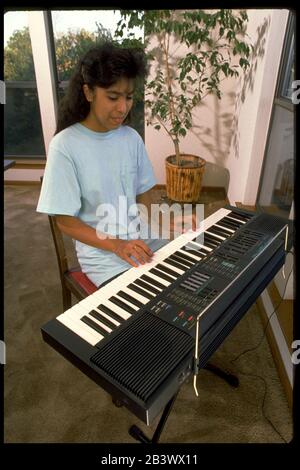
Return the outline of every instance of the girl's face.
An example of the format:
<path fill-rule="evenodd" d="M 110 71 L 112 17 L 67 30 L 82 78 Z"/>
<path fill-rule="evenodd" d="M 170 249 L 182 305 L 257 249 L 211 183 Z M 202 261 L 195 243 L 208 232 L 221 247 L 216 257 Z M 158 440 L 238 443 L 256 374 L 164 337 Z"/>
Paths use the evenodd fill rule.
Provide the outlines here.
<path fill-rule="evenodd" d="M 108 88 L 96 87 L 91 91 L 85 83 L 83 86 L 83 90 L 86 98 L 90 103 L 90 111 L 88 115 L 81 123 L 90 129 L 97 132 L 106 132 L 118 128 L 123 123 L 133 104 L 134 80 L 123 77 Z"/>

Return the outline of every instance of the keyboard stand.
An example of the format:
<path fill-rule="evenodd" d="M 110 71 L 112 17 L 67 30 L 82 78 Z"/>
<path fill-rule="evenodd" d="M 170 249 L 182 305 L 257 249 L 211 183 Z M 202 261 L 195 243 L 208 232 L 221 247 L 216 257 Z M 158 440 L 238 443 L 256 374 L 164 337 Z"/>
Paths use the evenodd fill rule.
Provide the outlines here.
<path fill-rule="evenodd" d="M 131 426 L 128 432 L 134 439 L 142 443 L 146 443 L 150 444 L 154 443 L 158 443 L 159 439 L 167 420 L 173 406 L 175 402 L 178 392 L 177 392 L 166 405 L 163 411 L 160 419 L 151 439 L 147 437 L 139 427 L 135 425 Z M 237 388 L 239 384 L 239 380 L 238 377 L 226 371 L 211 363 L 207 363 L 203 368 L 213 373 L 219 377 L 225 380 L 230 386 Z"/>

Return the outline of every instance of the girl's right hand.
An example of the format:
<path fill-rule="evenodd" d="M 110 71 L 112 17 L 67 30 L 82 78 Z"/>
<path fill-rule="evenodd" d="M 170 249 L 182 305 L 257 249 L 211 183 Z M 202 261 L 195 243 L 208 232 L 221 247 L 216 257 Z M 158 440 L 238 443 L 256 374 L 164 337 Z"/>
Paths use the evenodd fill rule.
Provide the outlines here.
<path fill-rule="evenodd" d="M 113 252 L 122 259 L 129 263 L 132 267 L 137 267 L 141 264 L 144 264 L 151 261 L 153 254 L 151 250 L 145 242 L 141 240 L 129 240 L 115 239 L 113 245 L 114 245 Z"/>

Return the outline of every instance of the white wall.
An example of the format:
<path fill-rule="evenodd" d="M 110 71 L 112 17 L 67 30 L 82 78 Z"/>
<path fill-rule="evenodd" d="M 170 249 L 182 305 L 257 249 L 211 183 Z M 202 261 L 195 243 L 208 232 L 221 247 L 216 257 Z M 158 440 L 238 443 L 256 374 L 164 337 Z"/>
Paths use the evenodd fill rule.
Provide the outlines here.
<path fill-rule="evenodd" d="M 232 142 L 228 167 L 230 174 L 230 184 L 228 194 L 229 200 L 233 203 L 238 201 L 251 205 L 255 204 L 267 138 L 280 60 L 288 14 L 288 10 L 251 10 L 248 14 L 250 19 L 248 33 L 254 41 L 257 52 L 253 60 L 251 70 L 245 80 L 240 83 L 241 91 L 245 90 L 244 102 L 241 93 L 239 97 L 238 125 L 235 133 L 235 137 Z M 260 50 L 264 50 L 264 55 L 260 54 Z"/>
<path fill-rule="evenodd" d="M 222 83 L 222 99 L 218 101 L 217 97 L 207 97 L 194 113 L 194 127 L 182 141 L 181 148 L 183 152 L 199 155 L 206 159 L 207 163 L 202 185 L 213 186 L 222 186 L 228 189 L 228 196 L 231 203 L 240 202 L 247 204 L 254 204 L 257 192 L 261 168 L 263 160 L 278 70 L 288 14 L 288 10 L 261 10 L 255 9 L 248 11 L 249 21 L 247 31 L 256 51 L 252 61 L 250 70 L 245 76 L 241 75 L 239 79 L 228 79 Z M 158 182 L 164 185 L 165 181 L 164 158 L 174 152 L 172 142 L 163 129 L 156 131 L 153 127 L 145 126 L 145 142 Z"/>

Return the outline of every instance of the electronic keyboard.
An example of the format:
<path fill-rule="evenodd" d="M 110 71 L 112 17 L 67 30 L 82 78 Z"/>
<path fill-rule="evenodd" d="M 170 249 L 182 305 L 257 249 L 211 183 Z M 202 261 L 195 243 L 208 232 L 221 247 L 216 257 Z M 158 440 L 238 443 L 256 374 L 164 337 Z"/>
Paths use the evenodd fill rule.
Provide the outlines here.
<path fill-rule="evenodd" d="M 195 369 L 195 331 L 199 320 L 199 356 L 198 367 L 204 367 L 210 357 L 232 330 L 284 263 L 287 238 L 287 224 L 285 220 L 269 214 L 261 214 L 228 206 L 219 210 L 205 219 L 197 231 L 189 231 L 179 236 L 157 251 L 150 262 L 128 270 L 42 327 L 43 339 L 57 350 L 149 426 Z"/>

